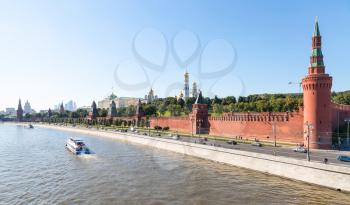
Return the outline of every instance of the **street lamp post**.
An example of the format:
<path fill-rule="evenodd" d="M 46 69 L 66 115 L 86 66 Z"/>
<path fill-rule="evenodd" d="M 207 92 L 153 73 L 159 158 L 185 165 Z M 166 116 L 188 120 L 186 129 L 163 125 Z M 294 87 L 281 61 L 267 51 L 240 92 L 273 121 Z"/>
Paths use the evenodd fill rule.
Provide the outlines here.
<path fill-rule="evenodd" d="M 349 146 L 350 137 L 349 136 L 349 128 L 350 118 L 348 118 L 344 120 L 347 124 L 347 146 Z"/>
<path fill-rule="evenodd" d="M 274 120 L 272 126 L 273 131 L 274 141 L 274 147 L 277 147 L 276 134 L 276 123 Z"/>
<path fill-rule="evenodd" d="M 193 139 L 193 124 L 194 120 L 195 119 L 191 118 L 191 136 Z"/>
<path fill-rule="evenodd" d="M 313 125 L 311 123 L 307 122 L 306 121 L 305 126 L 307 129 L 307 138 L 308 142 L 307 147 L 307 160 L 310 161 L 310 129 L 314 128 L 313 127 Z"/>

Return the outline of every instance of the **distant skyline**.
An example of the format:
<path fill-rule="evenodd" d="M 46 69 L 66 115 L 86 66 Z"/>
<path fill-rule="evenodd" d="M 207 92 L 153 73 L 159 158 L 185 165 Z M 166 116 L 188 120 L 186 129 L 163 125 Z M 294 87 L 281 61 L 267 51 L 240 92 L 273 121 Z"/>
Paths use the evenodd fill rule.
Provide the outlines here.
<path fill-rule="evenodd" d="M 314 19 L 318 16 L 323 45 L 323 52 L 326 70 L 333 78 L 333 91 L 350 90 L 350 86 L 347 82 L 350 75 L 347 62 L 350 45 L 350 27 L 350 1 L 279 1 L 275 0 L 257 1 L 230 1 L 186 0 L 170 1 L 153 0 L 145 1 L 137 0 L 125 1 L 48 1 L 0 1 L 0 69 L 1 73 L 0 90 L 1 95 L 0 110 L 10 107 L 17 107 L 19 97 L 24 103 L 27 99 L 36 111 L 52 108 L 59 102 L 73 100 L 80 106 L 91 105 L 93 100 L 98 101 L 110 94 L 113 86 L 115 95 L 142 97 L 153 87 L 155 94 L 162 98 L 167 95 L 175 96 L 183 86 L 183 75 L 186 69 L 190 74 L 190 87 L 195 80 L 206 95 L 233 96 L 266 93 L 290 93 L 300 91 L 297 84 L 287 85 L 290 81 L 297 83 L 306 75 L 311 49 L 311 37 L 314 27 Z M 217 72 L 230 65 L 226 72 Z"/>

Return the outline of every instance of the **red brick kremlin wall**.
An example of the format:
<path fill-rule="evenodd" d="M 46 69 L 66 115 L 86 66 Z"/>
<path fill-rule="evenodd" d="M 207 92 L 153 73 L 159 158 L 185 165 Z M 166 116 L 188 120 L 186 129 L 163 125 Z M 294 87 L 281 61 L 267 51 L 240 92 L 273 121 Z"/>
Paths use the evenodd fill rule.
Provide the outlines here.
<path fill-rule="evenodd" d="M 345 124 L 344 120 L 350 117 L 350 105 L 345 105 L 333 103 L 331 104 L 332 110 L 332 124 L 333 132 L 338 126 L 338 122 L 340 126 Z"/>
<path fill-rule="evenodd" d="M 274 141 L 273 128 L 273 124 L 275 124 L 275 128 L 276 140 L 280 142 L 293 143 L 303 143 L 303 114 L 301 110 L 301 112 L 283 113 L 228 113 L 221 117 L 209 117 L 210 129 L 210 134 L 213 135 L 231 137 L 241 137 L 244 139 L 258 139 L 264 141 Z"/>
<path fill-rule="evenodd" d="M 191 133 L 191 122 L 189 117 L 159 117 L 157 118 L 151 118 L 151 123 L 150 123 L 152 128 L 157 125 L 163 127 L 168 127 L 172 130 L 174 131 L 178 131 L 187 133 Z"/>
<path fill-rule="evenodd" d="M 209 117 L 209 134 L 212 135 L 223 136 L 235 138 L 237 136 L 241 137 L 244 139 L 257 139 L 267 141 L 274 141 L 273 132 L 273 124 L 275 121 L 276 127 L 276 138 L 278 142 L 295 143 L 303 143 L 303 111 L 302 111 L 287 113 L 289 112 L 281 113 L 226 113 L 221 117 Z M 168 127 L 174 131 L 176 130 L 190 134 L 192 130 L 191 127 L 191 121 L 189 117 L 160 117 L 160 118 L 151 118 L 151 128 L 157 125 L 163 127 Z"/>

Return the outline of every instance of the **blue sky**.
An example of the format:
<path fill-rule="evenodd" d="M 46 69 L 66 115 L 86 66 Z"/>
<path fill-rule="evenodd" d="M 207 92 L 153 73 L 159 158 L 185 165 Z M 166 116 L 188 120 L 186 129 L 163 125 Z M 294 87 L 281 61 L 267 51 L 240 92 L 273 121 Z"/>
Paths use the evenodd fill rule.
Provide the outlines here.
<path fill-rule="evenodd" d="M 11 1 L 1 0 L 0 5 L 0 71 L 1 75 L 0 88 L 0 110 L 9 107 L 16 107 L 19 96 L 24 101 L 28 99 L 36 110 L 51 108 L 60 101 L 75 100 L 79 106 L 91 104 L 92 100 L 100 100 L 111 92 L 112 86 L 117 96 L 130 96 L 143 97 L 151 86 L 159 96 L 176 95 L 181 88 L 185 69 L 190 72 L 190 81 L 197 81 L 205 95 L 245 95 L 257 93 L 273 93 L 298 92 L 298 85 L 288 85 L 289 80 L 298 83 L 307 72 L 315 16 L 318 16 L 321 34 L 323 38 L 323 51 L 327 72 L 333 76 L 333 90 L 338 91 L 350 89 L 348 82 L 350 71 L 348 60 L 350 44 L 350 1 L 271 1 L 247 1 L 171 0 L 93 1 Z"/>

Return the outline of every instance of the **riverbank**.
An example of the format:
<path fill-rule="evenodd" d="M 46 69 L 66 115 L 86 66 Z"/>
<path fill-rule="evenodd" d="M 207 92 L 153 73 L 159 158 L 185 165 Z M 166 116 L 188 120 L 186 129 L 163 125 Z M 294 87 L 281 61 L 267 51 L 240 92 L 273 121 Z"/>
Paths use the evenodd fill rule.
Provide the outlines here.
<path fill-rule="evenodd" d="M 291 179 L 318 185 L 350 192 L 350 167 L 340 166 L 330 164 L 326 164 L 291 158 L 244 151 L 211 146 L 173 140 L 126 133 L 117 133 L 109 131 L 87 129 L 80 127 L 70 127 L 41 124 L 36 124 L 37 127 L 47 128 L 70 132 L 74 132 L 108 138 L 139 144 L 193 156 L 231 165 L 245 168 L 278 176 Z"/>

